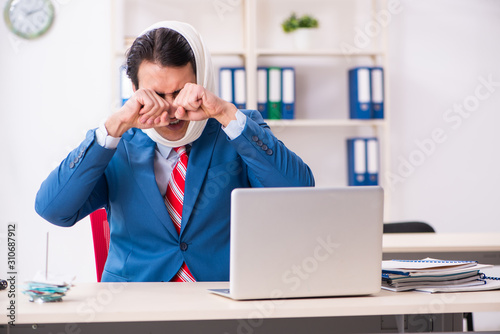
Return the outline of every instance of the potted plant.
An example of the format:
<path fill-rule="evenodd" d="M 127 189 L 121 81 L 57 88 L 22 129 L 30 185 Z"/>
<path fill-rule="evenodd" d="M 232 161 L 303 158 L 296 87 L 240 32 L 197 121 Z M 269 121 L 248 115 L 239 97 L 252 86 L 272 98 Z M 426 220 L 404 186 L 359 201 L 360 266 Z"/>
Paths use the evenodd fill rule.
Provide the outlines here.
<path fill-rule="evenodd" d="M 285 33 L 293 33 L 294 38 L 295 46 L 300 49 L 306 49 L 310 47 L 311 35 L 310 37 L 311 28 L 318 28 L 319 24 L 317 19 L 310 15 L 304 15 L 300 17 L 297 16 L 296 13 L 292 13 L 282 24 L 282 27 Z"/>

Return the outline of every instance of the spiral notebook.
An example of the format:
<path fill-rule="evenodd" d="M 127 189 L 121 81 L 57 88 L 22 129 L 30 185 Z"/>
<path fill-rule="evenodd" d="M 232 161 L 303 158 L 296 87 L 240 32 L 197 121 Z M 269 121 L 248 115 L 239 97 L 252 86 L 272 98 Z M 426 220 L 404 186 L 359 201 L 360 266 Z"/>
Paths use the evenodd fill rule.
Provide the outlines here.
<path fill-rule="evenodd" d="M 419 260 L 391 260 L 382 262 L 382 288 L 392 291 L 406 291 L 413 290 L 432 293 L 439 292 L 449 292 L 478 291 L 500 289 L 500 278 L 487 276 L 479 270 L 492 267 L 492 265 L 480 264 L 475 261 L 448 261 L 429 258 Z"/>

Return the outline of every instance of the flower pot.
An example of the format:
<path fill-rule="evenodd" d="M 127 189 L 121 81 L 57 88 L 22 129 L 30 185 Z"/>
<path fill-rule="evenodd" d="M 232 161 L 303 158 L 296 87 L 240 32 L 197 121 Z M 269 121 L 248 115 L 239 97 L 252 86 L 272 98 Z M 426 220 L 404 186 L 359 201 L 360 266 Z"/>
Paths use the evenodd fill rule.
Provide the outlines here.
<path fill-rule="evenodd" d="M 302 50 L 310 49 L 312 44 L 313 33 L 314 29 L 312 28 L 298 28 L 297 30 L 293 32 L 293 39 L 295 48 Z"/>

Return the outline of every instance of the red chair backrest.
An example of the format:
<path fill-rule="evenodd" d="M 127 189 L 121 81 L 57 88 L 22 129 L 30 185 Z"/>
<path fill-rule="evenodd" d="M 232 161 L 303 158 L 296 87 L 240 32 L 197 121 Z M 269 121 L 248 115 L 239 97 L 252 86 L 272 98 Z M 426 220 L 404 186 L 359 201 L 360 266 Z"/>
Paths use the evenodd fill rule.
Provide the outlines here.
<path fill-rule="evenodd" d="M 110 232 L 109 225 L 107 219 L 107 214 L 105 209 L 99 209 L 90 214 L 90 218 L 91 222 L 93 238 L 95 259 L 97 279 L 98 283 L 101 281 L 102 274 L 106 260 L 108 255 L 110 239 Z"/>

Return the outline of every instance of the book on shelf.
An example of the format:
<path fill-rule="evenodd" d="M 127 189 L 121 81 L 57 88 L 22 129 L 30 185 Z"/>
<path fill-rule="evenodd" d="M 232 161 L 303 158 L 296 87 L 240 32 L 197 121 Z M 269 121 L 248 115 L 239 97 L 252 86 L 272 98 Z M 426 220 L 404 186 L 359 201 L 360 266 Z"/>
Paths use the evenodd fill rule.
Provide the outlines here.
<path fill-rule="evenodd" d="M 351 119 L 384 119 L 384 72 L 382 67 L 375 67 L 361 66 L 353 68 L 348 71 L 349 105 L 349 114 Z"/>
<path fill-rule="evenodd" d="M 396 260 L 382 261 L 382 288 L 388 290 L 397 292 L 414 290 L 428 293 L 443 292 L 476 291 L 500 289 L 500 278 L 488 277 L 479 270 L 492 267 L 492 265 L 480 264 L 475 261 L 450 261 L 428 258 L 419 260 Z"/>
<path fill-rule="evenodd" d="M 363 138 L 365 137 L 347 138 L 347 159 L 348 181 L 348 186 L 362 186 L 379 185 L 379 148 L 378 139 L 373 137 Z"/>

